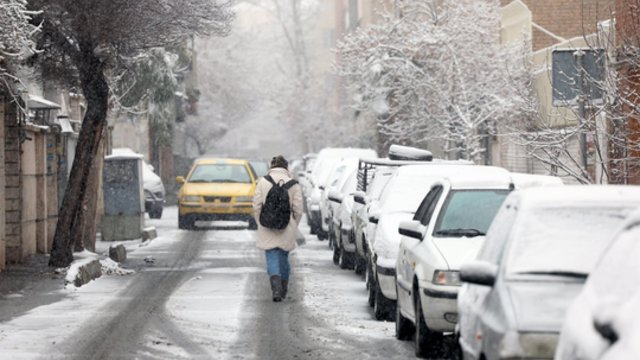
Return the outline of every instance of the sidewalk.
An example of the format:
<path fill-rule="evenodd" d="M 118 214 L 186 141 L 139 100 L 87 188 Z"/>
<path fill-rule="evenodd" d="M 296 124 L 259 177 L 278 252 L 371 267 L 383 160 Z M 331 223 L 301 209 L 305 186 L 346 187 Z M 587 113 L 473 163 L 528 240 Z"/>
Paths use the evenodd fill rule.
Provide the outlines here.
<path fill-rule="evenodd" d="M 0 272 L 0 322 L 5 322 L 13 318 L 21 315 L 39 306 L 50 304 L 60 300 L 66 296 L 66 293 L 62 291 L 64 287 L 64 274 L 56 274 L 53 269 L 48 267 L 48 255 L 36 255 L 28 263 L 16 265 L 10 265 L 2 272 Z"/>

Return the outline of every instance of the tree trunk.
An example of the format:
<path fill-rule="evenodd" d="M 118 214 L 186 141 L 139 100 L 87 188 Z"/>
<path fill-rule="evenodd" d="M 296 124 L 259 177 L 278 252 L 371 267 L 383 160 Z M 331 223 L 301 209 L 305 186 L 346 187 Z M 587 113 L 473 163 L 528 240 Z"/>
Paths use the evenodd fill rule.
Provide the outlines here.
<path fill-rule="evenodd" d="M 75 244 L 74 249 L 76 252 L 86 250 L 93 252 L 95 251 L 96 235 L 96 230 L 98 221 L 97 212 L 97 207 L 100 198 L 102 170 L 104 160 L 104 141 L 101 141 L 98 152 L 91 169 L 87 189 L 87 194 L 96 194 L 93 196 L 86 196 L 83 206 L 83 210 L 85 214 L 79 226 L 81 235 L 74 238 Z M 104 133 L 101 139 L 104 140 Z"/>
<path fill-rule="evenodd" d="M 87 218 L 92 222 L 95 218 L 93 214 L 83 208 L 88 196 L 97 196 L 90 192 L 88 186 L 90 178 L 90 173 L 99 149 L 103 132 L 107 119 L 109 88 L 103 72 L 103 64 L 93 53 L 93 46 L 86 46 L 78 65 L 83 94 L 87 102 L 87 111 L 84 117 L 80 132 L 74 161 L 60 211 L 49 262 L 49 266 L 60 267 L 67 267 L 73 260 L 73 250 L 74 244 L 80 241 L 83 234 L 82 225 Z"/>

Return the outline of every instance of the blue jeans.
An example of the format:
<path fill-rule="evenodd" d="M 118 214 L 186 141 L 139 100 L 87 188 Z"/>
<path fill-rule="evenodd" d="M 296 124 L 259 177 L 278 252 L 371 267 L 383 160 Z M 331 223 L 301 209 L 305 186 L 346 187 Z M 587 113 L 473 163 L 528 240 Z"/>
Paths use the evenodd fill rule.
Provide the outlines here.
<path fill-rule="evenodd" d="M 290 269 L 289 258 L 288 259 L 289 252 L 283 250 L 279 248 L 273 248 L 265 251 L 266 257 L 267 270 L 269 277 L 274 276 L 280 276 L 284 280 L 289 280 L 290 273 Z"/>

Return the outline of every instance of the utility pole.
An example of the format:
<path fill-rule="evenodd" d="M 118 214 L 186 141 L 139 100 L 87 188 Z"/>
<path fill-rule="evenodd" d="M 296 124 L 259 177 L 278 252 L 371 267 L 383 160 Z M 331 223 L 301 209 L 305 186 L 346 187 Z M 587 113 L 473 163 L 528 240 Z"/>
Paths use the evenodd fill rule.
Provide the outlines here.
<path fill-rule="evenodd" d="M 578 91 L 579 91 L 577 99 L 578 111 L 578 118 L 580 133 L 580 139 L 579 137 L 582 162 L 585 175 L 588 174 L 587 168 L 588 164 L 587 141 L 585 128 L 586 124 L 586 106 L 587 96 L 585 89 L 585 77 L 584 60 L 585 52 L 581 50 L 578 50 L 573 53 L 576 58 L 576 64 L 578 68 Z"/>

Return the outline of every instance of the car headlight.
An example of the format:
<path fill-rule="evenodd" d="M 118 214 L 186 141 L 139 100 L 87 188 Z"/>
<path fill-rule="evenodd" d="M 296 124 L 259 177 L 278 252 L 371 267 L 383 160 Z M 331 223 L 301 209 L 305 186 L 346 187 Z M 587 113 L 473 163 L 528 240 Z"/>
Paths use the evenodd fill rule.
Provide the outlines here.
<path fill-rule="evenodd" d="M 461 286 L 459 271 L 453 271 L 435 270 L 433 278 L 433 283 L 437 285 L 456 286 Z"/>
<path fill-rule="evenodd" d="M 182 202 L 200 202 L 201 197 L 199 196 L 183 196 L 182 198 Z"/>
<path fill-rule="evenodd" d="M 558 342 L 558 333 L 544 333 L 522 332 L 509 331 L 505 335 L 501 343 L 500 350 L 500 358 L 553 358 Z"/>
<path fill-rule="evenodd" d="M 253 202 L 253 197 L 249 196 L 240 196 L 236 197 L 236 202 Z"/>

